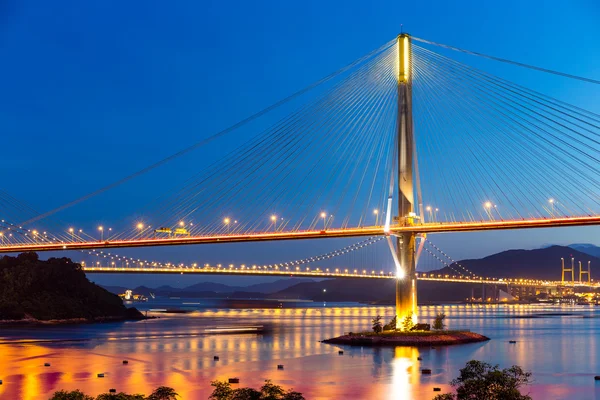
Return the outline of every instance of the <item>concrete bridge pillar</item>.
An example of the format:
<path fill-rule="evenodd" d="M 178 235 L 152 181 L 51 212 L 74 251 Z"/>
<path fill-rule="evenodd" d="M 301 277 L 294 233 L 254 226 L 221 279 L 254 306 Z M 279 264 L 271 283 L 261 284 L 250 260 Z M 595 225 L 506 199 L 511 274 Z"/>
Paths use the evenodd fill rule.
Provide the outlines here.
<path fill-rule="evenodd" d="M 409 34 L 402 34 L 397 37 L 398 59 L 398 117 L 397 121 L 398 167 L 397 181 L 398 189 L 398 222 L 404 225 L 410 225 L 414 224 L 415 211 L 414 206 L 413 167 L 414 148 L 413 131 L 412 97 L 411 46 Z M 413 323 L 417 323 L 417 300 L 415 262 L 415 233 L 400 233 L 396 243 L 396 249 L 399 265 L 397 273 L 396 292 L 396 308 L 397 328 L 402 329 L 401 321 L 408 316 L 412 316 Z"/>

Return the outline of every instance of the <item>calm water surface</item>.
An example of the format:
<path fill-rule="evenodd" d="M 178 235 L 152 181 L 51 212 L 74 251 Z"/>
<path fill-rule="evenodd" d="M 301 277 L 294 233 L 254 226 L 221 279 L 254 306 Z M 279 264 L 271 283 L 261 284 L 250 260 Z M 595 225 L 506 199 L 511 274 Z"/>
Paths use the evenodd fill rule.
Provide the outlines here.
<path fill-rule="evenodd" d="M 437 312 L 447 313 L 447 324 L 450 329 L 469 329 L 489 336 L 492 340 L 486 343 L 429 349 L 405 348 L 346 348 L 318 343 L 322 339 L 367 328 L 372 317 L 380 313 L 388 319 L 394 314 L 391 307 L 344 306 L 339 304 L 315 304 L 311 307 L 287 309 L 234 309 L 200 308 L 191 314 L 161 315 L 160 319 L 137 322 L 34 328 L 30 327 L 0 327 L 0 399 L 46 399 L 56 390 L 77 388 L 94 395 L 115 387 L 119 391 L 148 393 L 160 384 L 174 387 L 184 399 L 206 399 L 211 392 L 210 380 L 240 377 L 240 385 L 258 387 L 267 379 L 303 393 L 307 399 L 430 399 L 434 396 L 433 387 L 449 390 L 448 383 L 468 360 L 477 359 L 507 367 L 515 363 L 533 372 L 534 383 L 527 388 L 534 399 L 600 399 L 600 383 L 594 382 L 594 375 L 600 375 L 600 350 L 597 345 L 600 329 L 600 307 L 504 306 L 429 306 L 420 308 L 421 320 L 431 320 Z M 211 325 L 268 324 L 273 330 L 266 335 L 205 335 L 203 330 Z M 432 376 L 420 375 L 420 368 L 432 368 Z M 186 299 L 169 300 L 182 306 Z M 144 307 L 162 306 L 155 301 Z M 284 364 L 284 370 L 277 370 L 277 364 Z M 97 373 L 104 373 L 106 378 L 97 378 Z M 219 355 L 220 361 L 213 361 L 213 355 Z"/>

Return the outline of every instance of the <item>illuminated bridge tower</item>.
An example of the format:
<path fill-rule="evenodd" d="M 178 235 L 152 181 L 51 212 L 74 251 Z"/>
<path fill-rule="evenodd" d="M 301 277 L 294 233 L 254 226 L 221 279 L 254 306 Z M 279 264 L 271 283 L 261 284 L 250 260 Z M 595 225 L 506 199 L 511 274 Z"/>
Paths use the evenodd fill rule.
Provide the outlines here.
<path fill-rule="evenodd" d="M 411 43 L 410 36 L 402 33 L 398 38 L 399 67 L 398 72 L 398 113 L 397 132 L 398 154 L 398 222 L 402 225 L 410 225 L 414 223 L 413 159 L 414 153 L 412 102 Z M 398 328 L 405 317 L 412 314 L 414 323 L 417 319 L 417 302 L 415 252 L 415 233 L 402 233 L 398 236 L 396 249 L 399 266 L 396 283 L 396 315 Z"/>

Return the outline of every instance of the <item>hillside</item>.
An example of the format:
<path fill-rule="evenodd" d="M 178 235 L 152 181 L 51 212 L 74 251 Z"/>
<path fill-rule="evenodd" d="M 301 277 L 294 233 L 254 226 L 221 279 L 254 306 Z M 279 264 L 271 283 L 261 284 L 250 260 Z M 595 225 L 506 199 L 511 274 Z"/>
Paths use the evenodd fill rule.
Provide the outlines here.
<path fill-rule="evenodd" d="M 565 259 L 565 264 L 570 264 L 571 257 L 574 257 L 577 271 L 579 260 L 584 264 L 591 260 L 592 270 L 595 266 L 600 267 L 600 258 L 585 253 L 570 247 L 553 245 L 545 248 L 529 250 L 510 250 L 491 255 L 480 259 L 468 259 L 457 262 L 476 275 L 500 278 L 513 278 L 517 277 L 547 280 L 561 280 L 561 258 Z M 448 267 L 432 272 L 444 274 L 457 275 L 462 269 L 456 263 Z"/>
<path fill-rule="evenodd" d="M 592 244 L 572 244 L 568 246 L 568 247 L 572 248 L 581 252 L 600 258 L 600 247 L 597 246 Z"/>
<path fill-rule="evenodd" d="M 90 321 L 106 319 L 134 319 L 143 317 L 136 309 L 127 309 L 119 297 L 92 283 L 86 277 L 79 264 L 73 262 L 68 258 L 51 258 L 46 261 L 39 260 L 36 253 L 23 253 L 16 257 L 5 256 L 0 259 L 0 320 L 12 320 L 33 319 L 41 321 L 52 320 L 84 319 Z"/>

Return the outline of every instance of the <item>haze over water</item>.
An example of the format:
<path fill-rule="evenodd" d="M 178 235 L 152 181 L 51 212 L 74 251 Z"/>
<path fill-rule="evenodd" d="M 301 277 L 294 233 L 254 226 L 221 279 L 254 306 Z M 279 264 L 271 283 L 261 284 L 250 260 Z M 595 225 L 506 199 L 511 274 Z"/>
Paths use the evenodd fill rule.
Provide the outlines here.
<path fill-rule="evenodd" d="M 438 312 L 447 313 L 447 328 L 469 329 L 489 336 L 492 340 L 486 343 L 434 348 L 354 348 L 321 344 L 320 340 L 347 332 L 368 329 L 372 317 L 380 313 L 388 320 L 393 314 L 393 308 L 318 303 L 306 308 L 284 309 L 219 309 L 201 308 L 191 314 L 161 315 L 160 319 L 136 322 L 45 327 L 3 327 L 0 331 L 0 358 L 1 399 L 47 399 L 54 391 L 80 389 L 93 396 L 114 387 L 119 391 L 148 393 L 159 385 L 171 386 L 185 399 L 207 399 L 211 391 L 210 380 L 240 377 L 240 386 L 259 387 L 266 379 L 301 392 L 309 399 L 432 399 L 434 387 L 441 387 L 443 392 L 449 390 L 448 382 L 455 377 L 467 360 L 476 359 L 506 367 L 516 364 L 533 372 L 533 385 L 526 388 L 534 399 L 600 399 L 600 386 L 592 378 L 600 373 L 600 357 L 598 353 L 598 335 L 600 331 L 600 309 L 586 306 L 434 306 L 420 307 L 421 320 L 428 321 Z M 261 324 L 272 326 L 272 332 L 262 335 L 206 335 L 202 331 L 209 326 Z M 150 308 L 166 304 L 157 298 L 139 308 Z M 432 375 L 421 375 L 420 368 L 432 368 Z M 167 300 L 172 305 L 182 305 L 186 299 Z M 277 370 L 277 364 L 284 364 L 284 370 Z M 97 378 L 97 373 L 105 373 L 105 378 Z"/>

